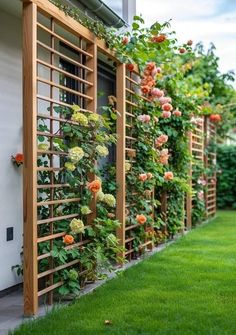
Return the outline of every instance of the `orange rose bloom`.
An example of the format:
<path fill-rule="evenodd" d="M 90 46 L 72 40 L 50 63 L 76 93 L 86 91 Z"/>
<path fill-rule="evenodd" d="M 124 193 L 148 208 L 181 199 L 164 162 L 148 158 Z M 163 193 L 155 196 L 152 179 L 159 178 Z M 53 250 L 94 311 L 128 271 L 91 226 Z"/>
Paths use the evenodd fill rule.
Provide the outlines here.
<path fill-rule="evenodd" d="M 216 122 L 220 122 L 221 120 L 221 115 L 217 114 L 211 114 L 210 117 L 210 121 Z"/>
<path fill-rule="evenodd" d="M 126 64 L 126 69 L 129 71 L 133 71 L 134 69 L 134 65 L 132 64 Z"/>
<path fill-rule="evenodd" d="M 147 222 L 147 217 L 146 219 L 145 215 L 141 214 L 139 215 L 137 215 L 136 218 L 137 222 L 141 225 L 145 224 L 146 220 Z"/>
<path fill-rule="evenodd" d="M 23 155 L 24 154 L 18 153 L 15 155 L 15 161 L 18 163 L 23 163 L 24 158 Z"/>
<path fill-rule="evenodd" d="M 141 89 L 142 93 L 146 94 L 149 93 L 150 89 L 149 86 L 145 85 L 146 86 L 141 86 Z"/>
<path fill-rule="evenodd" d="M 151 62 L 147 64 L 145 68 L 145 70 L 147 70 L 151 72 L 155 67 L 155 63 L 153 62 Z"/>
<path fill-rule="evenodd" d="M 144 70 L 144 75 L 146 76 L 150 76 L 151 74 L 151 72 L 147 69 Z"/>
<path fill-rule="evenodd" d="M 74 237 L 71 235 L 65 235 L 63 238 L 63 242 L 66 244 L 73 244 L 74 242 Z"/>
<path fill-rule="evenodd" d="M 163 34 L 162 34 L 152 37 L 152 41 L 154 42 L 161 43 L 166 40 L 166 36 Z"/>
<path fill-rule="evenodd" d="M 148 176 L 147 178 L 147 174 L 143 173 L 145 174 L 140 174 L 139 176 L 139 180 L 142 181 L 143 181 L 147 180 Z"/>
<path fill-rule="evenodd" d="M 97 193 L 101 188 L 101 181 L 97 179 L 88 184 L 88 189 L 93 193 Z"/>
<path fill-rule="evenodd" d="M 164 179 L 168 181 L 173 179 L 174 177 L 172 172 L 170 171 L 166 172 L 164 174 Z"/>

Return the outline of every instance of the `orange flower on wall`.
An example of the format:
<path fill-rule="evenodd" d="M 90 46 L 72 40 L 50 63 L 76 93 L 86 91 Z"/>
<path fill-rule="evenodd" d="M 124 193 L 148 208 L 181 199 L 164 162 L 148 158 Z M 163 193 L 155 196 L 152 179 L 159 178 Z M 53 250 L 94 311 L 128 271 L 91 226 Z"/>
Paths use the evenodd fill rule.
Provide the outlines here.
<path fill-rule="evenodd" d="M 97 179 L 93 181 L 88 184 L 88 189 L 93 193 L 97 193 L 101 188 L 101 181 Z"/>
<path fill-rule="evenodd" d="M 18 167 L 23 164 L 24 160 L 24 157 L 22 153 L 17 153 L 14 157 L 12 154 L 11 158 L 13 163 L 17 165 Z"/>
<path fill-rule="evenodd" d="M 66 244 L 73 244 L 74 242 L 74 237 L 71 235 L 65 235 L 63 238 L 63 242 Z"/>
<path fill-rule="evenodd" d="M 138 215 L 136 217 L 137 222 L 141 225 L 145 224 L 145 223 L 147 220 L 146 216 L 142 214 Z"/>

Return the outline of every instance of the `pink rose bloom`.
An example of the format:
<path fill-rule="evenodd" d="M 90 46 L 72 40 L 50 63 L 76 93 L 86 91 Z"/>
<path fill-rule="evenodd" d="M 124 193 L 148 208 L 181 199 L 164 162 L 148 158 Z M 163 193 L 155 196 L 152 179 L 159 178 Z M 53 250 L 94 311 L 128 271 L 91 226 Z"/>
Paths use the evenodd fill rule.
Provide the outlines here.
<path fill-rule="evenodd" d="M 162 71 L 160 67 L 158 67 L 156 68 L 157 72 L 157 73 L 161 73 Z"/>
<path fill-rule="evenodd" d="M 204 198 L 204 192 L 202 191 L 200 191 L 197 193 L 198 199 L 203 200 Z"/>
<path fill-rule="evenodd" d="M 157 69 L 155 66 L 154 68 L 151 72 L 151 76 L 154 77 L 155 77 L 157 73 Z"/>
<path fill-rule="evenodd" d="M 182 112 L 177 109 L 178 110 L 175 110 L 171 113 L 174 115 L 178 117 L 180 117 L 182 114 Z"/>
<path fill-rule="evenodd" d="M 154 97 L 159 98 L 163 97 L 164 93 L 163 91 L 157 88 L 153 88 L 151 91 L 151 95 Z"/>
<path fill-rule="evenodd" d="M 205 179 L 203 178 L 199 178 L 197 182 L 199 184 L 205 186 L 207 183 Z"/>
<path fill-rule="evenodd" d="M 167 111 L 163 111 L 161 116 L 164 118 L 170 118 L 171 116 L 171 112 Z"/>
<path fill-rule="evenodd" d="M 170 103 L 166 103 L 162 105 L 162 110 L 165 111 L 170 112 L 173 108 L 173 107 Z"/>
<path fill-rule="evenodd" d="M 163 134 L 161 135 L 157 138 L 155 142 L 156 146 L 161 147 L 159 146 L 163 146 L 161 145 L 165 143 L 168 141 L 168 136 Z"/>
<path fill-rule="evenodd" d="M 164 179 L 168 181 L 173 180 L 174 177 L 172 172 L 170 171 L 166 172 L 164 174 Z"/>
<path fill-rule="evenodd" d="M 138 120 L 144 123 L 149 123 L 150 121 L 150 116 L 145 114 L 141 115 L 140 114 L 137 118 Z"/>
<path fill-rule="evenodd" d="M 172 99 L 169 97 L 160 97 L 159 100 L 160 104 L 162 105 L 167 103 L 171 103 Z"/>
<path fill-rule="evenodd" d="M 166 165 L 168 164 L 169 155 L 168 153 L 168 149 L 162 149 L 160 153 L 160 157 L 159 160 L 161 164 Z"/>

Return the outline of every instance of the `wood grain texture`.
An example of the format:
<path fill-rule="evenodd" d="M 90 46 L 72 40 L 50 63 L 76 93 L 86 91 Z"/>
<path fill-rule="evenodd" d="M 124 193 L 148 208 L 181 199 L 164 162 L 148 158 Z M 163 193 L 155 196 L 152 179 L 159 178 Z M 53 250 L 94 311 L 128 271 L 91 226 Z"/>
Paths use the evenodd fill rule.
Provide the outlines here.
<path fill-rule="evenodd" d="M 117 102 L 117 109 L 121 116 L 117 120 L 117 134 L 119 134 L 117 142 L 116 151 L 116 181 L 118 186 L 117 193 L 117 201 L 116 218 L 120 221 L 121 225 L 117 232 L 117 236 L 120 242 L 121 246 L 125 247 L 125 229 L 126 215 L 125 211 L 126 197 L 126 192 L 125 169 L 125 146 L 126 126 L 125 128 L 126 120 L 126 115 L 125 92 L 125 78 L 126 72 L 124 63 L 117 66 L 117 74 L 116 72 L 117 80 L 116 92 Z"/>
<path fill-rule="evenodd" d="M 35 3 L 23 2 L 23 9 L 23 91 L 23 151 L 24 155 L 23 174 L 23 195 L 24 235 L 23 249 L 24 257 L 24 316 L 30 316 L 36 314 L 38 309 L 38 300 L 37 293 L 38 289 L 37 274 L 37 209 L 37 172 L 36 168 L 37 156 L 37 137 L 36 132 L 37 128 L 36 121 L 37 110 L 36 97 L 36 31 L 37 9 Z"/>

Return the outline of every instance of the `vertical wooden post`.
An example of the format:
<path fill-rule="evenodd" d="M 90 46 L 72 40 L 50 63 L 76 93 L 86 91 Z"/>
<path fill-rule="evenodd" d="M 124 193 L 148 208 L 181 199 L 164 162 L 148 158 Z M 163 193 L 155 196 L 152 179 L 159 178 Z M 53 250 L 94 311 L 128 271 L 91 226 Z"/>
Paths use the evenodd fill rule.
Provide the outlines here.
<path fill-rule="evenodd" d="M 203 118 L 203 131 L 204 137 L 203 154 L 203 159 L 204 169 L 207 169 L 208 167 L 208 154 L 206 153 L 206 149 L 208 146 L 208 119 L 205 115 Z M 204 195 L 205 205 L 207 219 L 208 217 L 208 182 L 207 175 L 204 175 L 204 177 L 207 181 L 207 188 Z"/>
<path fill-rule="evenodd" d="M 186 198 L 186 225 L 187 229 L 191 229 L 192 227 L 192 164 L 190 160 L 189 167 L 189 181 L 190 191 L 187 193 Z M 189 150 L 192 160 L 192 132 L 189 132 L 188 135 Z"/>
<path fill-rule="evenodd" d="M 37 275 L 38 271 L 37 256 L 37 133 L 36 135 L 37 126 L 36 75 L 36 49 L 37 29 L 36 25 L 37 19 L 37 7 L 34 3 L 28 2 L 23 2 L 23 151 L 24 155 L 23 178 L 23 193 L 24 237 L 23 242 L 24 264 L 24 315 L 28 316 L 36 314 L 38 309 L 38 282 Z"/>
<path fill-rule="evenodd" d="M 95 41 L 94 43 L 89 46 L 88 45 L 87 52 L 88 52 L 93 55 L 93 57 L 88 59 L 86 63 L 86 66 L 92 69 L 94 71 L 88 73 L 86 79 L 93 84 L 93 86 L 89 86 L 86 92 L 87 95 L 91 96 L 94 99 L 87 102 L 87 109 L 93 112 L 93 113 L 97 113 L 97 45 Z M 91 202 L 90 207 L 92 211 L 91 215 L 89 217 L 89 222 L 92 222 L 96 217 L 96 194 Z M 88 179 L 89 177 L 90 181 L 94 180 L 94 174 L 89 174 Z"/>
<path fill-rule="evenodd" d="M 117 131 L 118 137 L 116 149 L 116 181 L 118 186 L 117 193 L 117 201 L 116 218 L 120 221 L 121 225 L 117 232 L 117 236 L 120 242 L 121 246 L 125 247 L 125 231 L 126 215 L 125 211 L 126 197 L 126 191 L 125 168 L 125 147 L 126 121 L 126 117 L 125 110 L 126 112 L 125 97 L 125 91 L 126 81 L 125 77 L 126 73 L 125 64 L 118 64 L 116 76 L 117 80 L 116 90 L 117 104 L 117 109 L 121 115 L 117 120 Z M 124 251 L 122 256 L 124 256 Z"/>

